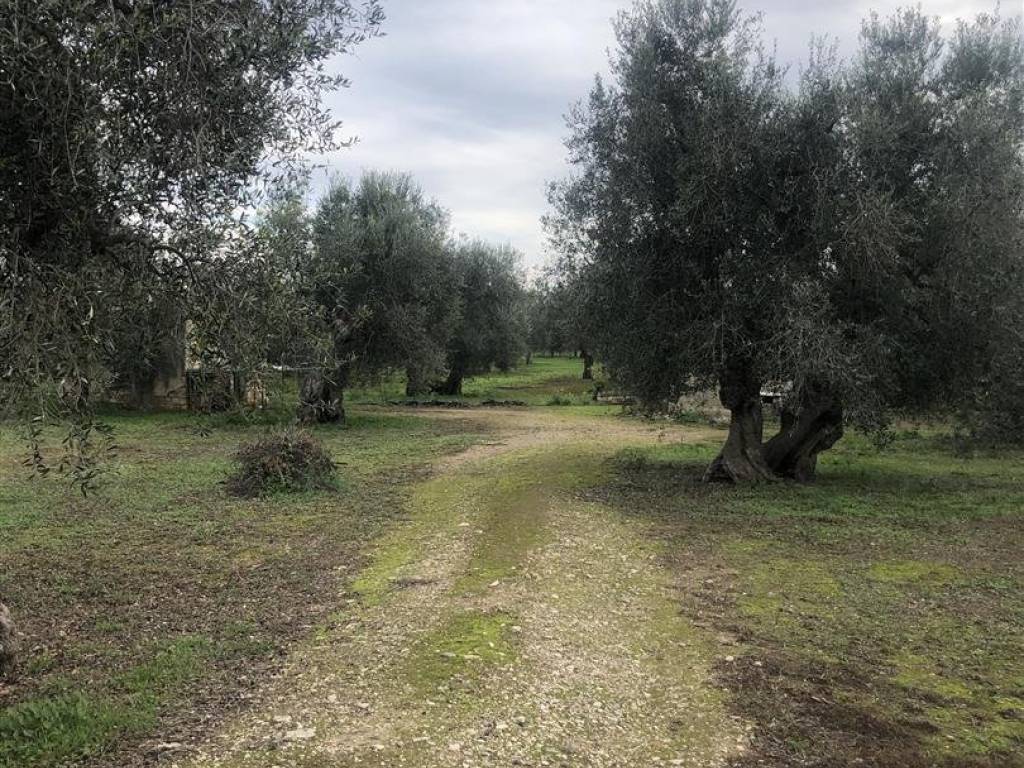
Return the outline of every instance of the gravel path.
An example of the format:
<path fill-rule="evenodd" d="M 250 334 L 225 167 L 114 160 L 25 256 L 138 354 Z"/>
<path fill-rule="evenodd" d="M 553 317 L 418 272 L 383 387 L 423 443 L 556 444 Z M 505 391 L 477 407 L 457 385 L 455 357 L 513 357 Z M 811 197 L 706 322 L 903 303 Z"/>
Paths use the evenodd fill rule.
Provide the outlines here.
<path fill-rule="evenodd" d="M 638 522 L 580 498 L 579 490 L 600 477 L 603 462 L 621 447 L 683 436 L 631 422 L 563 416 L 549 411 L 491 411 L 478 414 L 500 438 L 437 463 L 434 477 L 416 488 L 409 501 L 409 517 L 378 542 L 354 593 L 338 596 L 345 609 L 309 642 L 300 647 L 246 715 L 227 725 L 181 768 L 308 766 L 409 766 L 413 768 L 516 766 L 686 766 L 713 768 L 745 748 L 745 727 L 725 713 L 724 694 L 709 680 L 709 667 L 719 650 L 713 640 L 678 614 L 677 587 L 661 564 L 659 545 Z"/>

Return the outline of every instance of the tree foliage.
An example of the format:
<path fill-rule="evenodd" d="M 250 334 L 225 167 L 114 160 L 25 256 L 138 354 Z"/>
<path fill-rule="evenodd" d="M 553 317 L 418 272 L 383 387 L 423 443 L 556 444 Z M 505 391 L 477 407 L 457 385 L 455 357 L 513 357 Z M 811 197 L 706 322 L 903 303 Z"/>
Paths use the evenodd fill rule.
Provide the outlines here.
<path fill-rule="evenodd" d="M 525 330 L 521 308 L 525 295 L 518 269 L 519 254 L 507 247 L 491 245 L 481 241 L 468 241 L 456 246 L 453 255 L 459 293 L 460 318 L 447 344 L 447 379 L 435 388 L 443 394 L 460 395 L 464 378 L 496 367 L 503 371 L 514 367 L 525 350 Z"/>
<path fill-rule="evenodd" d="M 742 480 L 813 476 L 817 454 L 840 438 L 844 423 L 877 428 L 893 409 L 942 407 L 957 401 L 998 353 L 991 341 L 1007 296 L 1007 278 L 1021 274 L 1023 62 L 1019 24 L 983 15 L 944 42 L 936 23 L 915 10 L 864 23 L 859 57 L 844 66 L 825 45 L 817 45 L 796 89 L 787 88 L 781 71 L 760 47 L 757 20 L 743 15 L 730 0 L 664 0 L 639 3 L 617 21 L 619 49 L 612 66 L 614 84 L 598 81 L 586 102 L 572 112 L 568 145 L 576 174 L 551 192 L 557 212 L 550 229 L 571 274 L 580 275 L 589 325 L 611 373 L 650 404 L 674 399 L 687 390 L 716 385 L 733 416 L 729 439 L 708 478 Z M 764 447 L 760 392 L 764 385 L 791 387 L 780 433 Z"/>
<path fill-rule="evenodd" d="M 353 377 L 372 377 L 393 369 L 412 369 L 425 379 L 444 371 L 446 345 L 459 310 L 455 269 L 446 252 L 447 213 L 427 198 L 409 176 L 389 173 L 367 173 L 355 188 L 344 182 L 336 182 L 320 202 L 312 224 L 312 241 L 309 257 L 300 275 L 318 325 L 327 335 L 326 356 L 308 362 L 317 380 L 302 401 L 303 419 L 333 420 L 344 415 L 337 406 L 324 409 L 324 398 L 340 400 L 341 392 Z"/>
<path fill-rule="evenodd" d="M 358 5 L 348 0 L 196 0 L 187 4 L 144 0 L 0 0 L 0 267 L 0 350 L 3 400 L 8 408 L 31 401 L 31 410 L 75 415 L 86 407 L 114 326 L 124 320 L 112 297 L 123 283 L 157 284 L 155 294 L 176 296 L 180 307 L 191 297 L 205 297 L 247 231 L 240 213 L 254 203 L 263 182 L 288 176 L 309 150 L 320 151 L 336 146 L 335 123 L 322 105 L 323 96 L 345 82 L 323 68 L 328 59 L 375 33 L 383 17 L 374 0 Z"/>

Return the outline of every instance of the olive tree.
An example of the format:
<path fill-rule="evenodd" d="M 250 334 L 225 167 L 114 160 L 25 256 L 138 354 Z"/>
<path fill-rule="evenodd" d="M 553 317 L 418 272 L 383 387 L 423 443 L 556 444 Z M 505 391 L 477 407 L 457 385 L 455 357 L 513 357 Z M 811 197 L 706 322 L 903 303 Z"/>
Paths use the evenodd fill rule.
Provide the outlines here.
<path fill-rule="evenodd" d="M 619 52 L 613 63 L 614 85 L 597 82 L 588 102 L 573 111 L 569 147 L 576 174 L 553 190 L 552 238 L 586 285 L 585 308 L 610 372 L 649 403 L 663 402 L 685 391 L 715 385 L 732 416 L 729 437 L 706 478 L 745 481 L 813 477 L 818 454 L 840 439 L 845 423 L 878 428 L 894 409 L 941 407 L 963 394 L 986 364 L 1009 276 L 1020 274 L 1022 61 L 1019 25 L 984 16 L 959 28 L 945 47 L 935 23 L 913 10 L 865 23 L 859 57 L 846 67 L 819 45 L 795 90 L 786 89 L 777 67 L 759 49 L 757 24 L 727 0 L 662 0 L 641 3 L 618 19 Z M 764 445 L 760 390 L 766 384 L 790 388 L 779 434 Z"/>
<path fill-rule="evenodd" d="M 366 174 L 354 188 L 344 181 L 335 182 L 319 204 L 312 226 L 312 250 L 303 277 L 318 324 L 328 335 L 327 355 L 313 363 L 302 385 L 299 414 L 303 421 L 335 421 L 343 419 L 342 393 L 354 377 L 371 377 L 393 369 L 413 370 L 425 380 L 444 370 L 446 345 L 459 311 L 457 279 L 446 249 L 447 213 L 427 198 L 408 175 L 375 172 Z"/>
<path fill-rule="evenodd" d="M 186 4 L 147 0 L 0 0 L 0 267 L 0 390 L 5 407 L 72 417 L 88 408 L 117 313 L 107 313 L 118 285 L 135 275 L 159 282 L 158 293 L 175 296 L 179 308 L 219 285 L 219 270 L 249 233 L 244 216 L 266 185 L 301 166 L 307 153 L 337 146 L 335 122 L 323 106 L 323 96 L 345 82 L 324 70 L 328 60 L 377 32 L 383 16 L 375 0 L 357 4 L 348 0 L 195 0 Z"/>
<path fill-rule="evenodd" d="M 526 295 L 518 269 L 519 254 L 508 247 L 491 245 L 481 241 L 468 241 L 455 246 L 453 257 L 459 292 L 460 317 L 447 345 L 447 377 L 433 387 L 436 392 L 447 395 L 461 395 L 464 378 L 490 370 L 493 366 L 505 371 L 514 367 L 525 350 L 526 329 L 523 324 L 521 307 Z"/>
<path fill-rule="evenodd" d="M 814 253 L 826 254 L 814 279 L 820 306 L 794 316 L 796 325 L 828 313 L 834 353 L 825 355 L 817 340 L 826 334 L 804 334 L 816 345 L 787 364 L 797 385 L 779 434 L 764 447 L 767 460 L 777 473 L 798 479 L 813 478 L 816 453 L 838 440 L 844 419 L 868 427 L 882 423 L 894 412 L 951 411 L 972 400 L 1000 360 L 1017 357 L 1021 337 L 1007 331 L 1024 269 L 1023 235 L 1024 179 L 1021 152 L 1024 126 L 1024 52 L 1019 26 L 986 14 L 958 25 L 946 40 L 936 22 L 911 9 L 884 20 L 874 16 L 863 24 L 860 53 L 842 75 L 816 61 L 798 105 L 799 127 L 815 114 L 827 113 L 837 138 L 814 154 L 798 176 L 804 180 L 794 198 L 814 214 L 806 240 Z M 832 366 L 836 349 L 845 349 L 847 365 Z"/>
<path fill-rule="evenodd" d="M 760 379 L 765 369 L 760 343 L 773 332 L 787 287 L 779 265 L 786 257 L 774 249 L 779 223 L 764 212 L 782 192 L 774 182 L 784 138 L 781 75 L 757 47 L 756 23 L 738 13 L 728 0 L 676 0 L 640 3 L 616 20 L 619 51 L 612 62 L 613 86 L 598 80 L 587 102 L 572 110 L 568 146 L 576 175 L 551 191 L 557 214 L 550 223 L 555 243 L 584 286 L 579 292 L 602 357 L 610 373 L 648 403 L 674 398 L 686 390 L 720 383 L 722 400 L 733 416 L 729 440 L 718 464 L 739 480 L 772 475 L 761 453 Z"/>
<path fill-rule="evenodd" d="M 545 279 L 538 279 L 527 291 L 525 300 L 526 314 L 526 344 L 529 352 L 546 352 L 552 355 L 572 347 L 567 341 L 567 334 L 562 310 L 555 285 Z"/>

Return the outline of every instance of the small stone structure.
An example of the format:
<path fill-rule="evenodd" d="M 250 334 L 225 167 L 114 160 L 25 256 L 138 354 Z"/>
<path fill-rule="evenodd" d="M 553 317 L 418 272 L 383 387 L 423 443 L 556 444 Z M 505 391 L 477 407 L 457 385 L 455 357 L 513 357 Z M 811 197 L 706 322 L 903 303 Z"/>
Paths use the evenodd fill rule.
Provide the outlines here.
<path fill-rule="evenodd" d="M 151 363 L 151 370 L 145 378 L 126 378 L 117 380 L 112 388 L 112 399 L 123 406 L 148 411 L 224 411 L 239 402 L 253 407 L 265 406 L 266 397 L 263 388 L 237 372 L 206 369 L 188 354 L 188 324 L 182 321 L 174 325 L 175 331 L 162 340 Z"/>

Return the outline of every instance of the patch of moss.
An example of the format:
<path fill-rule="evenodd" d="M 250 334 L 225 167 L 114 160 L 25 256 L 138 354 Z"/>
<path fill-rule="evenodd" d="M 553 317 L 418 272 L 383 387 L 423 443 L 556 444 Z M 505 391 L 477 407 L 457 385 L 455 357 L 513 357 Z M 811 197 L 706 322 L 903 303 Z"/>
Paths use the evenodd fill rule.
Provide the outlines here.
<path fill-rule="evenodd" d="M 950 701 L 970 702 L 973 698 L 971 689 L 959 681 L 943 676 L 937 669 L 933 660 L 920 654 L 904 651 L 891 660 L 896 673 L 892 681 L 901 686 L 932 697 Z"/>
<path fill-rule="evenodd" d="M 599 482 L 604 467 L 595 452 L 566 446 L 556 456 L 542 450 L 494 460 L 481 469 L 492 479 L 484 490 L 480 521 L 481 536 L 475 543 L 466 573 L 456 585 L 457 589 L 467 592 L 482 591 L 494 582 L 509 577 L 525 562 L 528 555 L 548 539 L 545 522 L 547 510 L 559 495 Z"/>
<path fill-rule="evenodd" d="M 756 555 L 763 553 L 770 549 L 770 543 L 760 539 L 740 538 L 722 542 L 718 547 L 719 551 L 725 556 L 730 557 L 736 557 Z"/>
<path fill-rule="evenodd" d="M 486 520 L 481 523 L 482 534 L 475 546 L 466 572 L 456 585 L 456 589 L 468 592 L 480 591 L 492 583 L 509 577 L 524 560 L 527 554 L 546 539 L 544 512 L 548 502 L 541 488 L 534 486 L 523 487 L 516 483 L 502 483 L 495 496 L 498 503 L 489 508 Z"/>
<path fill-rule="evenodd" d="M 415 487 L 405 504 L 408 511 L 408 519 L 393 527 L 377 541 L 370 553 L 370 560 L 352 583 L 352 590 L 368 605 L 377 605 L 391 592 L 407 567 L 415 563 L 437 537 L 443 537 L 467 518 L 477 516 L 476 500 L 486 483 L 485 476 L 465 474 L 430 480 Z"/>
<path fill-rule="evenodd" d="M 392 535 L 385 538 L 372 553 L 370 562 L 352 583 L 351 588 L 367 605 L 378 605 L 390 589 L 401 568 L 412 561 L 414 550 L 411 542 Z"/>
<path fill-rule="evenodd" d="M 868 574 L 870 578 L 876 581 L 892 584 L 919 584 L 931 586 L 941 586 L 956 582 L 961 575 L 958 569 L 948 564 L 923 560 L 902 560 L 876 563 L 869 568 Z"/>
<path fill-rule="evenodd" d="M 940 729 L 940 733 L 935 735 L 930 741 L 932 755 L 938 756 L 951 753 L 969 758 L 996 757 L 1007 755 L 1020 755 L 1024 746 L 1024 720 L 1000 716 L 997 712 L 968 708 L 961 708 L 950 706 L 932 706 L 925 710 L 927 718 Z M 1018 764 L 1007 762 L 1001 764 L 1012 765 Z"/>
<path fill-rule="evenodd" d="M 835 602 L 843 595 L 840 583 L 825 564 L 808 559 L 796 559 L 781 557 L 774 557 L 751 568 L 744 581 L 745 589 L 738 602 L 740 610 L 749 617 L 780 622 L 795 620 L 796 614 L 831 615 Z"/>
<path fill-rule="evenodd" d="M 515 618 L 506 612 L 468 612 L 456 615 L 421 639 L 414 648 L 407 665 L 407 678 L 425 696 L 440 690 L 456 696 L 462 690 L 471 689 L 487 670 L 496 666 L 511 663 L 515 657 Z"/>

